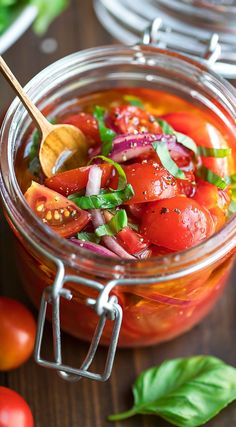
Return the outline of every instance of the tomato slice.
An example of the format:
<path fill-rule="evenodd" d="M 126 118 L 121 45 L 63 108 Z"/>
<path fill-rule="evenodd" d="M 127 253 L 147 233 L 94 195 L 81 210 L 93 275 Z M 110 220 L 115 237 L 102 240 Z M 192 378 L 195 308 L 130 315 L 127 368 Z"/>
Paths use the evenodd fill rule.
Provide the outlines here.
<path fill-rule="evenodd" d="M 201 206 L 194 200 L 190 198 L 178 196 L 170 199 L 162 200 L 152 203 L 148 206 L 141 225 L 141 234 L 152 243 L 174 251 L 178 251 L 186 249 L 196 245 L 214 233 L 215 229 L 213 220 L 208 210 Z"/>
<path fill-rule="evenodd" d="M 101 142 L 100 137 L 99 131 L 97 123 L 95 119 L 92 115 L 87 113 L 81 112 L 82 113 L 75 114 L 70 116 L 65 119 L 64 119 L 63 123 L 73 125 L 79 128 L 83 133 L 86 137 L 88 142 L 91 146 L 97 143 Z"/>
<path fill-rule="evenodd" d="M 227 148 L 227 143 L 217 128 L 194 113 L 189 111 L 184 111 L 182 112 L 177 112 L 168 114 L 163 117 L 176 131 L 183 133 L 187 135 L 193 139 L 197 145 L 210 148 Z M 221 176 L 230 175 L 230 171 L 229 162 L 227 158 L 202 157 L 202 162 L 206 167 L 210 169 L 217 174 Z"/>
<path fill-rule="evenodd" d="M 209 210 L 214 221 L 217 231 L 225 224 L 227 217 L 228 211 L 228 207 L 230 202 L 230 198 L 227 191 L 219 189 L 214 185 L 205 181 L 198 179 L 196 192 L 193 198 L 202 206 L 203 206 Z"/>
<path fill-rule="evenodd" d="M 141 163 L 136 163 L 128 165 L 122 165 L 123 168 L 126 174 L 128 183 L 132 185 L 135 194 L 126 204 L 144 203 L 157 200 L 173 197 L 184 192 L 186 187 L 189 193 L 189 186 L 192 186 L 190 182 L 186 180 L 186 184 L 181 180 L 176 179 L 163 167 L 156 162 L 149 160 L 151 161 L 144 161 Z M 113 188 L 117 188 L 118 179 L 117 175 L 111 179 L 110 186 Z M 182 182 L 180 186 L 180 181 Z"/>
<path fill-rule="evenodd" d="M 56 175 L 45 180 L 45 185 L 55 191 L 65 196 L 75 193 L 85 188 L 87 184 L 89 172 L 92 166 L 86 166 L 84 167 L 78 168 L 63 172 Z M 111 174 L 113 167 L 111 164 L 106 163 L 97 165 L 102 169 L 102 176 L 101 185 L 103 188 L 106 184 Z"/>
<path fill-rule="evenodd" d="M 154 116 L 140 108 L 134 106 L 128 105 L 122 105 L 111 109 L 109 114 L 107 118 L 107 124 L 114 129 L 118 133 L 139 133 L 144 132 L 159 133 L 163 133 L 159 125 Z"/>
<path fill-rule="evenodd" d="M 144 250 L 148 246 L 148 242 L 144 240 L 143 236 L 133 230 L 129 227 L 125 227 L 123 230 L 118 233 L 116 237 L 119 242 L 124 248 L 125 250 L 131 254 L 135 254 L 140 252 Z"/>
<path fill-rule="evenodd" d="M 46 224 L 61 236 L 64 237 L 69 237 L 84 228 L 90 219 L 90 214 L 87 212 L 79 208 L 73 203 L 60 194 L 48 188 L 33 181 L 31 185 L 24 195 L 27 202 L 36 215 Z"/>

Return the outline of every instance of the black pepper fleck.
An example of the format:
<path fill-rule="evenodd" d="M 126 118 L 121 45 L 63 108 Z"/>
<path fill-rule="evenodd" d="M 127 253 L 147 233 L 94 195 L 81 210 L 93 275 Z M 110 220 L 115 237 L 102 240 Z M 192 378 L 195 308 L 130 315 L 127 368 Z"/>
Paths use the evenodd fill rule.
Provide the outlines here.
<path fill-rule="evenodd" d="M 169 212 L 169 209 L 168 208 L 162 207 L 160 211 L 160 214 L 165 214 Z"/>
<path fill-rule="evenodd" d="M 180 209 L 176 208 L 174 208 L 174 212 L 178 214 L 182 214 L 181 213 Z"/>

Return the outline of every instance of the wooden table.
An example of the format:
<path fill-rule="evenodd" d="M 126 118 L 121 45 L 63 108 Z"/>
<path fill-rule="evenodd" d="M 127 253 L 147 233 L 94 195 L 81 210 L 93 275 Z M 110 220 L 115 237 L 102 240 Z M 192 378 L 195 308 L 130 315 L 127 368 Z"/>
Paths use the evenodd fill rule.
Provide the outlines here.
<path fill-rule="evenodd" d="M 185 335 L 168 343 L 153 348 L 134 350 L 121 350 L 117 352 L 115 364 L 111 379 L 103 384 L 83 380 L 75 384 L 68 384 L 59 379 L 55 373 L 39 367 L 31 360 L 19 369 L 10 373 L 0 375 L 1 384 L 11 387 L 24 396 L 31 406 L 35 420 L 35 427 L 107 427 L 113 425 L 106 421 L 106 415 L 129 408 L 132 402 L 131 386 L 138 373 L 144 369 L 157 364 L 165 359 L 200 354 L 210 354 L 223 358 L 226 362 L 236 365 L 236 289 L 234 285 L 236 276 L 236 270 L 231 277 L 229 285 L 223 296 L 214 309 L 201 324 Z M 51 27 L 44 39 L 38 39 L 30 30 L 4 55 L 6 60 L 17 75 L 22 83 L 26 83 L 29 79 L 45 66 L 63 56 L 80 49 L 103 44 L 112 43 L 112 39 L 101 26 L 94 15 L 91 0 L 71 0 L 71 6 Z M 4 220 L 0 221 L 0 286 L 2 294 L 14 297 L 26 302 L 32 309 L 36 313 L 24 294 L 15 266 L 15 262 L 13 254 L 13 238 Z M 63 335 L 63 346 L 66 357 L 70 360 L 73 365 L 78 364 L 78 356 L 85 351 L 86 344 L 79 342 L 67 335 Z M 168 424 L 155 417 L 147 416 L 138 416 L 134 418 L 120 423 L 112 424 L 118 427 L 167 427 Z M 211 422 L 206 425 L 212 427 L 232 427 L 236 425 L 236 403 L 225 410 Z M 1 108 L 6 107 L 13 96 L 9 88 L 1 77 Z M 45 39 L 55 39 L 58 44 L 57 50 L 49 54 L 43 52 L 45 48 Z M 95 364 L 95 369 L 101 368 L 105 357 L 105 349 L 101 348 Z M 50 327 L 46 335 L 46 344 L 51 346 Z M 55 44 L 52 40 L 46 40 L 46 47 Z"/>

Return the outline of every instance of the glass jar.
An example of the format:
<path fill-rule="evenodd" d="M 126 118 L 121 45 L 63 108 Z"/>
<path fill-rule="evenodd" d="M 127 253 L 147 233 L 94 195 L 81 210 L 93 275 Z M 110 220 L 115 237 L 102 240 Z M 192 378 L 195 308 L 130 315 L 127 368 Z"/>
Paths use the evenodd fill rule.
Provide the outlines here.
<path fill-rule="evenodd" d="M 19 269 L 26 291 L 38 308 L 43 294 L 39 319 L 40 323 L 36 346 L 36 357 L 39 363 L 65 372 L 102 380 L 109 376 L 120 329 L 119 345 L 124 347 L 145 346 L 168 340 L 188 330 L 203 318 L 222 293 L 232 266 L 236 243 L 236 217 L 231 218 L 220 231 L 198 246 L 182 252 L 148 260 L 119 260 L 98 255 L 76 246 L 55 234 L 37 218 L 26 203 L 16 178 L 15 165 L 17 151 L 32 128 L 32 123 L 25 109 L 17 99 L 8 110 L 2 127 L 0 153 L 1 179 L 0 183 L 2 200 L 6 216 L 16 237 Z M 116 87 L 137 87 L 157 89 L 177 95 L 210 112 L 214 120 L 230 135 L 232 145 L 236 150 L 236 102 L 235 91 L 230 85 L 203 65 L 178 54 L 150 46 L 138 45 L 134 47 L 115 46 L 91 49 L 73 54 L 49 66 L 30 81 L 26 87 L 27 93 L 40 109 L 46 111 L 49 117 L 60 114 L 67 109 L 72 109 L 78 98 L 94 92 Z M 66 331 L 82 339 L 93 340 L 88 357 L 80 371 L 63 366 L 61 358 L 60 325 Z M 40 355 L 40 348 L 47 305 L 51 307 L 55 342 L 55 363 L 43 361 Z M 87 371 L 99 342 L 110 345 L 105 375 L 98 376 Z M 99 328 L 95 328 L 100 315 Z M 123 310 L 123 322 L 120 328 Z"/>

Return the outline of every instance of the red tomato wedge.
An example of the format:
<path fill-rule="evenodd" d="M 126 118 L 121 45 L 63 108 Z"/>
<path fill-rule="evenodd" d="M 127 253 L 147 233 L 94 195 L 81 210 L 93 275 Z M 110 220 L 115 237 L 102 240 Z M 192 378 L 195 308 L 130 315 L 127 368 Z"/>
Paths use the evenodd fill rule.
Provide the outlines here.
<path fill-rule="evenodd" d="M 123 168 L 126 174 L 128 183 L 132 185 L 135 194 L 126 204 L 144 203 L 161 199 L 173 197 L 184 192 L 185 185 L 188 192 L 192 186 L 190 182 L 176 179 L 163 167 L 158 163 L 151 161 L 144 161 L 141 163 L 135 163 L 128 165 L 122 165 Z M 111 188 L 117 188 L 118 179 L 117 175 L 111 179 L 110 184 Z"/>
<path fill-rule="evenodd" d="M 128 133 L 141 133 L 145 132 L 156 133 L 162 133 L 161 129 L 159 125 L 154 116 L 140 108 L 134 106 L 128 105 L 123 105 L 111 109 L 109 114 L 107 118 L 107 124 L 111 127 L 115 129 L 117 133 L 125 134 Z"/>
<path fill-rule="evenodd" d="M 64 119 L 63 123 L 73 125 L 80 129 L 84 134 L 86 137 L 88 142 L 91 146 L 102 141 L 100 141 L 100 136 L 97 123 L 95 119 L 92 115 L 87 113 L 81 112 L 82 113 L 75 114 L 70 116 L 65 119 Z"/>
<path fill-rule="evenodd" d="M 73 203 L 60 194 L 48 188 L 33 181 L 31 185 L 24 195 L 27 202 L 36 215 L 46 224 L 62 237 L 69 237 L 78 232 L 86 226 L 90 219 L 90 214 L 79 208 Z"/>
<path fill-rule="evenodd" d="M 140 234 L 133 230 L 129 227 L 126 227 L 116 235 L 117 239 L 124 249 L 131 254 L 135 254 L 140 252 L 147 248 L 148 244 Z"/>
<path fill-rule="evenodd" d="M 211 148 L 227 148 L 227 144 L 225 140 L 222 135 L 217 128 L 194 113 L 185 111 L 181 112 L 172 113 L 168 114 L 163 117 L 175 130 L 191 137 L 199 147 L 200 146 Z M 202 162 L 206 167 L 210 169 L 217 174 L 221 176 L 230 175 L 229 166 L 229 162 L 227 158 L 202 157 Z"/>
<path fill-rule="evenodd" d="M 92 166 L 86 166 L 80 168 L 74 169 L 60 173 L 52 177 L 45 180 L 45 185 L 55 191 L 65 196 L 75 193 L 85 188 L 87 184 L 89 172 Z M 113 167 L 111 164 L 106 163 L 97 165 L 102 169 L 102 176 L 101 185 L 103 188 L 106 184 L 111 174 Z"/>
<path fill-rule="evenodd" d="M 214 185 L 205 181 L 198 179 L 197 183 L 196 192 L 193 198 L 195 200 L 202 206 L 203 206 L 209 210 L 214 221 L 217 230 L 221 228 L 225 224 L 228 212 L 228 207 L 230 202 L 230 198 L 227 192 L 218 188 Z"/>
<path fill-rule="evenodd" d="M 213 220 L 208 210 L 198 204 L 195 200 L 185 197 L 178 196 L 173 198 L 150 203 L 143 218 L 141 229 L 142 235 L 152 243 L 174 251 L 178 251 L 186 249 L 196 245 L 214 233 L 215 229 Z"/>

